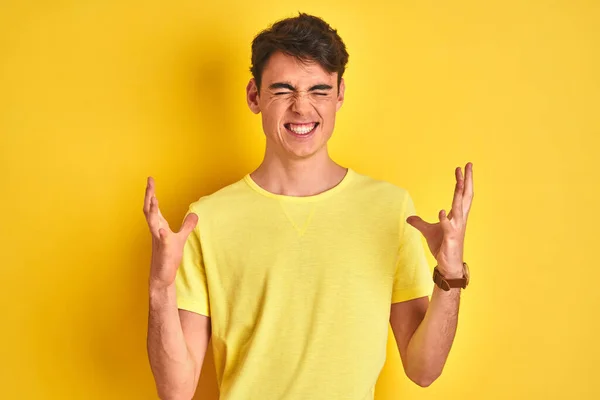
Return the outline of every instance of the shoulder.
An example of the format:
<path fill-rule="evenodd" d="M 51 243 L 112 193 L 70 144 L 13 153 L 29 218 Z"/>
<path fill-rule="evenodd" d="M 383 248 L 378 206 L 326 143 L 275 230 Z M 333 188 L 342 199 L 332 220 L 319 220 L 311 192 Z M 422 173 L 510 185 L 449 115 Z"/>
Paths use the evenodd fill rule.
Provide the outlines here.
<path fill-rule="evenodd" d="M 360 195 L 372 201 L 380 201 L 388 203 L 393 203 L 401 206 L 405 203 L 406 199 L 410 197 L 408 190 L 400 184 L 373 177 L 369 175 L 361 173 L 355 171 L 355 184 L 353 185 L 354 193 L 360 193 Z"/>
<path fill-rule="evenodd" d="M 204 195 L 189 205 L 189 210 L 201 216 L 217 216 L 223 213 L 230 213 L 237 208 L 239 208 L 241 204 L 245 204 L 246 198 L 250 195 L 243 177 L 235 182 L 225 186 L 210 194 Z"/>

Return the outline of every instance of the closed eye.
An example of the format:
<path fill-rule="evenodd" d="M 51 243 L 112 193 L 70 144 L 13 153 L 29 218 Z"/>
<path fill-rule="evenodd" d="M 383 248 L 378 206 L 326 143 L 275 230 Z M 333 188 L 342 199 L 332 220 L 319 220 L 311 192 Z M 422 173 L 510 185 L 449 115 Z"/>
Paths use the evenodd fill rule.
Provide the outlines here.
<path fill-rule="evenodd" d="M 277 92 L 273 94 L 277 95 L 281 95 L 290 94 L 293 92 Z M 327 96 L 330 94 L 326 93 L 313 93 L 313 94 L 321 96 Z"/>

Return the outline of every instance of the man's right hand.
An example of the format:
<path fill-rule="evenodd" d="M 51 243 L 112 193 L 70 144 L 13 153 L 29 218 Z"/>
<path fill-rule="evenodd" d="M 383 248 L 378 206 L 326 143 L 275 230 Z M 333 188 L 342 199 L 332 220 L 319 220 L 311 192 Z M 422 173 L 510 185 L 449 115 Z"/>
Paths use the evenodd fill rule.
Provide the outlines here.
<path fill-rule="evenodd" d="M 179 232 L 172 232 L 168 223 L 162 215 L 158 206 L 158 201 L 155 195 L 155 185 L 153 177 L 148 177 L 143 210 L 152 236 L 152 248 L 151 269 L 149 279 L 149 285 L 154 288 L 166 288 L 174 283 L 177 271 L 183 255 L 183 248 L 188 237 L 196 225 L 199 217 L 194 213 L 189 213 L 184 220 L 181 228 Z"/>

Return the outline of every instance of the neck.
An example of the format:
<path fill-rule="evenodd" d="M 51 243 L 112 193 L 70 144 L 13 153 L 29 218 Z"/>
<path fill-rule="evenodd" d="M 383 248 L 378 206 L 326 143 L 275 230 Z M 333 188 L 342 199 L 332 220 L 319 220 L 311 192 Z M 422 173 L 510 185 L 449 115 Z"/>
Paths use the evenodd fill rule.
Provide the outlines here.
<path fill-rule="evenodd" d="M 271 193 L 292 196 L 308 196 L 315 195 L 328 190 L 339 184 L 346 174 L 346 169 L 333 161 L 329 156 L 326 148 L 310 157 L 305 159 L 287 159 L 266 153 L 264 159 L 257 169 L 250 174 L 251 178 L 260 186 Z"/>

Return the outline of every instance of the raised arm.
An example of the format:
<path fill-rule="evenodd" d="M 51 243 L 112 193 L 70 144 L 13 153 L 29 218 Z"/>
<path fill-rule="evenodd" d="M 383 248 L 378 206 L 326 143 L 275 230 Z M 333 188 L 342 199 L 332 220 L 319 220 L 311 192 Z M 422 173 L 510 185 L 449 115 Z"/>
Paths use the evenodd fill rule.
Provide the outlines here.
<path fill-rule="evenodd" d="M 154 377 L 159 398 L 165 400 L 188 400 L 193 397 L 200 374 L 211 333 L 211 325 L 209 317 L 184 310 L 178 310 L 176 297 L 175 276 L 181 260 L 186 239 L 198 221 L 197 214 L 190 213 L 185 219 L 179 232 L 172 232 L 158 207 L 158 201 L 154 194 L 154 180 L 149 176 L 145 194 L 144 211 L 152 237 L 152 256 L 149 280 L 149 310 L 147 348 L 151 369 Z"/>

